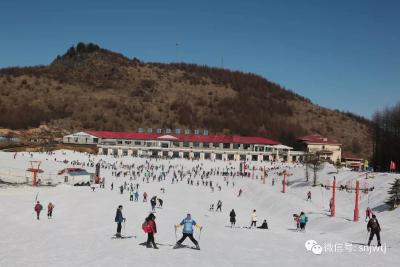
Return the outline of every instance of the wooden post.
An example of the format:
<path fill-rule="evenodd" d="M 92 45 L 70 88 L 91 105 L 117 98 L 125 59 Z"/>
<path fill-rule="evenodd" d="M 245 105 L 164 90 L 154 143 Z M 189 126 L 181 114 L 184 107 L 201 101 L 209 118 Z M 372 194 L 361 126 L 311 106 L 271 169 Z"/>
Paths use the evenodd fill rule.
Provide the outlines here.
<path fill-rule="evenodd" d="M 354 219 L 353 217 L 354 222 L 357 222 L 359 217 L 359 206 L 358 208 L 359 202 L 359 180 L 357 180 L 356 183 L 356 191 L 355 204 L 354 215 Z"/>
<path fill-rule="evenodd" d="M 334 176 L 332 191 L 332 199 L 331 212 L 331 216 L 334 217 L 335 217 L 336 212 L 335 201 L 336 185 L 336 179 Z"/>
<path fill-rule="evenodd" d="M 283 174 L 283 178 L 282 187 L 283 185 L 282 193 L 285 193 L 286 191 L 286 171 L 284 171 Z"/>

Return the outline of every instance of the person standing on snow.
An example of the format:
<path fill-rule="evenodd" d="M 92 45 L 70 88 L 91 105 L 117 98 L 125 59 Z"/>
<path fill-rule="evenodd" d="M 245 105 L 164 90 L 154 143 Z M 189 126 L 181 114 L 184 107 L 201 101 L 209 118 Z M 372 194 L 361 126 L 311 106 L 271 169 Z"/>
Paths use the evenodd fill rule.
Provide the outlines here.
<path fill-rule="evenodd" d="M 143 195 L 143 202 L 147 202 L 147 192 L 144 192 Z"/>
<path fill-rule="evenodd" d="M 202 226 L 198 225 L 191 217 L 191 214 L 187 214 L 187 217 L 181 221 L 181 223 L 175 225 L 175 231 L 178 227 L 183 226 L 183 235 L 181 239 L 177 241 L 177 242 L 174 248 L 180 247 L 184 240 L 188 237 L 195 245 L 197 249 L 200 249 L 198 242 L 193 236 L 193 226 L 194 226 L 199 229 L 202 230 Z"/>
<path fill-rule="evenodd" d="M 52 218 L 52 214 L 54 207 L 54 205 L 50 202 L 48 205 L 47 210 L 48 210 L 47 214 L 49 220 L 50 219 Z"/>
<path fill-rule="evenodd" d="M 252 226 L 256 227 L 257 219 L 256 210 L 253 210 L 251 224 L 250 228 L 251 227 L 254 227 Z"/>
<path fill-rule="evenodd" d="M 216 211 L 220 210 L 218 211 L 222 212 L 221 207 L 222 209 L 222 202 L 220 199 L 217 203 L 217 206 Z"/>
<path fill-rule="evenodd" d="M 367 229 L 370 234 L 368 244 L 369 247 L 374 235 L 376 235 L 378 244 L 378 247 L 381 246 L 380 235 L 381 228 L 379 223 L 375 215 L 372 215 L 372 217 L 369 221 L 367 225 Z"/>
<path fill-rule="evenodd" d="M 40 218 L 40 213 L 43 208 L 43 207 L 40 203 L 38 200 L 34 208 L 35 211 L 37 216 L 37 220 L 41 219 Z"/>
<path fill-rule="evenodd" d="M 155 196 L 153 196 L 150 201 L 151 206 L 153 213 L 155 210 L 155 209 L 157 201 L 157 197 Z"/>
<path fill-rule="evenodd" d="M 299 219 L 300 223 L 300 228 L 303 232 L 305 229 L 305 227 L 308 221 L 308 218 L 304 212 L 301 212 L 300 215 Z"/>
<path fill-rule="evenodd" d="M 144 232 L 148 234 L 148 239 L 147 237 L 146 246 L 147 248 L 151 248 L 153 244 L 153 247 L 154 249 L 158 249 L 154 239 L 154 234 L 157 233 L 157 229 L 155 221 L 156 216 L 152 213 L 151 212 L 147 218 L 146 218 L 144 223 L 142 224 L 142 228 Z"/>
<path fill-rule="evenodd" d="M 231 227 L 235 226 L 236 220 L 236 215 L 234 209 L 232 209 L 232 211 L 230 213 L 230 219 Z"/>
<path fill-rule="evenodd" d="M 122 212 L 123 205 L 119 205 L 117 210 L 116 212 L 115 221 L 117 224 L 117 232 L 115 236 L 117 237 L 121 237 L 121 234 L 122 222 L 124 222 L 127 220 L 123 217 Z"/>
<path fill-rule="evenodd" d="M 135 191 L 134 196 L 135 194 L 135 202 L 137 202 L 139 197 L 139 195 L 138 191 Z"/>
<path fill-rule="evenodd" d="M 311 191 L 308 191 L 307 196 L 307 201 L 311 201 Z"/>

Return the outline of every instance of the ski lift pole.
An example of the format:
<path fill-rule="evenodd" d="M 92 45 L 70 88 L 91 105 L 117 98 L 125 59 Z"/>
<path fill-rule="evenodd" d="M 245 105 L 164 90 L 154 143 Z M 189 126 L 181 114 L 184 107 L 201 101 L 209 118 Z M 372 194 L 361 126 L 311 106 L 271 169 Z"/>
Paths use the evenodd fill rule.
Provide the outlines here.
<path fill-rule="evenodd" d="M 358 200 L 359 196 L 359 180 L 357 180 L 356 183 L 356 192 L 355 203 L 354 216 L 353 221 L 356 222 L 358 221 L 359 215 L 359 198 Z"/>
<path fill-rule="evenodd" d="M 336 211 L 335 201 L 336 187 L 336 177 L 334 177 L 333 183 L 332 194 L 332 198 L 331 213 L 331 217 L 335 217 Z"/>

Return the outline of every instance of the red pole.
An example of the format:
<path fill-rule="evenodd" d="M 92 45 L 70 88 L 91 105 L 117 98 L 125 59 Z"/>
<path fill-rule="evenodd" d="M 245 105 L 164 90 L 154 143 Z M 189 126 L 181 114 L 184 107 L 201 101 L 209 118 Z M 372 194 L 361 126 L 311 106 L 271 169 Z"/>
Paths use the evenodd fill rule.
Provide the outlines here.
<path fill-rule="evenodd" d="M 32 172 L 33 170 L 33 186 L 37 186 L 37 180 L 36 177 L 37 179 L 37 174 L 36 170 L 33 169 Z"/>
<path fill-rule="evenodd" d="M 359 202 L 358 204 L 359 199 L 358 201 L 359 195 L 359 180 L 357 180 L 356 183 L 356 193 L 355 204 L 354 215 L 354 219 L 353 217 L 354 222 L 357 222 L 359 217 L 359 210 L 358 206 Z"/>
<path fill-rule="evenodd" d="M 336 179 L 334 176 L 332 191 L 332 199 L 331 212 L 331 216 L 334 217 L 336 213 L 335 199 L 336 187 Z"/>
<path fill-rule="evenodd" d="M 286 171 L 284 171 L 283 174 L 283 183 L 282 181 L 283 185 L 283 188 L 282 193 L 285 193 L 286 191 Z"/>

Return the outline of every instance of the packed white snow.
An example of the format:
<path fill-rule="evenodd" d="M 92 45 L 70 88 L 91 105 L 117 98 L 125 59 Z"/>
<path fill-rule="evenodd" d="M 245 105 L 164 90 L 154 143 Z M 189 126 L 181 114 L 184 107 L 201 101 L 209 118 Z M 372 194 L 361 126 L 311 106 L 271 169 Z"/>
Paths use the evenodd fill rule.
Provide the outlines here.
<path fill-rule="evenodd" d="M 30 160 L 42 160 L 40 179 L 61 185 L 33 187 L 28 185 L 0 184 L 0 266 L 147 266 L 322 266 L 397 266 L 400 261 L 400 209 L 389 211 L 384 204 L 390 184 L 399 174 L 372 173 L 367 180 L 365 173 L 337 169 L 328 163 L 318 174 L 318 183 L 330 184 L 335 175 L 338 185 L 355 186 L 355 180 L 359 178 L 361 188 L 374 187 L 373 192 L 360 193 L 360 222 L 353 222 L 355 193 L 337 190 L 336 200 L 336 217 L 329 217 L 329 202 L 333 191 L 319 186 L 311 187 L 313 175 L 310 170 L 310 183 L 305 182 L 305 169 L 303 165 L 276 163 L 249 163 L 251 177 L 231 176 L 230 172 L 239 172 L 239 161 L 194 161 L 182 159 L 167 160 L 126 157 L 97 156 L 69 151 L 56 151 L 51 155 L 44 153 L 10 153 L 0 152 L 0 181 L 14 183 L 23 183 L 32 174 L 26 171 Z M 76 187 L 62 184 L 64 178 L 56 173 L 67 167 L 80 167 L 94 173 L 94 166 L 86 163 L 96 163 L 101 160 L 104 167 L 114 163 L 117 170 L 101 168 L 100 177 L 105 177 L 105 188 Z M 187 248 L 173 249 L 176 239 L 174 225 L 182 220 L 190 212 L 194 220 L 204 228 L 201 233 L 196 229 L 194 235 L 201 247 L 200 251 Z M 146 191 L 150 197 L 155 195 L 164 200 L 163 208 L 157 208 L 155 213 L 158 232 L 154 237 L 160 249 L 151 249 L 138 244 L 146 241 L 147 237 L 140 227 L 151 210 L 149 202 L 142 202 L 142 194 Z M 377 251 L 366 251 L 364 245 L 368 237 L 365 219 L 365 211 L 368 206 L 372 208 L 381 225 L 382 247 Z M 118 205 L 123 205 L 123 216 L 127 219 L 121 233 L 126 236 L 133 235 L 131 239 L 111 239 L 116 232 L 115 213 Z M 305 211 L 309 219 L 305 232 L 298 232 L 292 215 Z M 258 225 L 266 218 L 269 230 L 243 228 L 250 226 L 253 208 L 257 211 Z M 214 193 L 210 188 L 202 185 L 200 177 L 203 171 L 207 172 L 211 170 L 219 171 L 203 181 L 213 181 Z M 139 185 L 139 202 L 128 201 L 130 183 Z M 313 239 L 322 247 L 322 253 L 318 255 L 306 249 L 305 242 Z M 134 179 L 131 174 L 116 177 L 112 172 L 131 172 L 141 165 L 145 166 L 143 172 Z M 36 197 L 44 207 L 40 220 L 35 219 L 34 208 Z M 282 170 L 289 172 L 287 192 L 282 194 Z M 233 208 L 237 214 L 236 228 L 230 228 L 229 213 Z M 158 181 L 162 164 L 167 172 L 170 165 L 175 167 L 166 176 L 166 180 Z M 143 181 L 144 175 L 152 165 L 156 180 Z M 222 212 L 209 211 L 210 204 L 216 204 L 219 199 L 223 202 Z M 52 220 L 46 217 L 46 208 L 49 201 L 55 205 Z M 187 171 L 192 171 L 193 186 L 187 183 Z M 128 187 L 122 195 L 118 189 L 126 180 Z M 199 165 L 202 170 L 193 178 L 193 168 Z M 265 182 L 260 167 L 269 170 Z M 174 170 L 178 177 L 178 183 L 172 183 Z M 312 201 L 307 201 L 307 191 L 312 192 Z M 185 175 L 181 181 L 178 171 L 183 169 Z M 370 249 L 377 249 L 375 238 Z M 178 238 L 182 235 L 180 227 L 176 233 Z M 190 240 L 186 239 L 185 244 L 192 245 Z M 129 171 L 126 167 L 133 164 L 133 168 Z M 238 198 L 240 188 L 244 193 Z M 115 190 L 110 189 L 112 182 Z M 228 170 L 228 175 L 221 173 Z M 253 175 L 253 165 L 256 169 Z"/>

